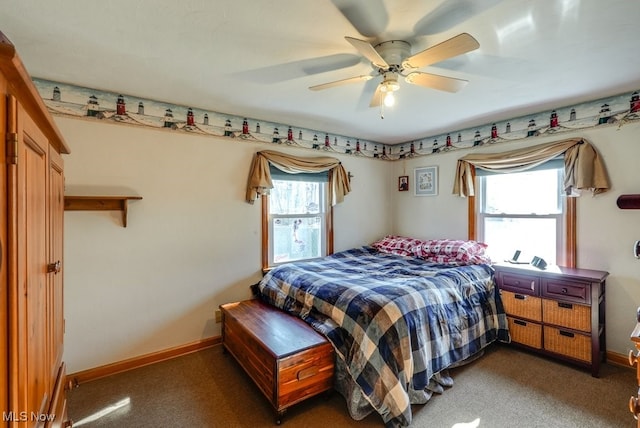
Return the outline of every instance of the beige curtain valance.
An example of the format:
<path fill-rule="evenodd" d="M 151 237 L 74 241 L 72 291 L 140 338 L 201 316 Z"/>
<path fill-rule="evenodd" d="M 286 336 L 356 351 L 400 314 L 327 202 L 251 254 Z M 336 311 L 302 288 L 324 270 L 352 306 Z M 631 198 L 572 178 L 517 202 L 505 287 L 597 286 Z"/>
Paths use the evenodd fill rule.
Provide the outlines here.
<path fill-rule="evenodd" d="M 265 150 L 256 153 L 251 165 L 246 196 L 246 201 L 252 204 L 261 194 L 267 194 L 273 187 L 269 166 L 270 163 L 284 172 L 293 174 L 302 173 L 313 173 L 329 171 L 329 199 L 333 205 L 344 201 L 344 196 L 350 192 L 350 185 L 346 171 L 338 159 L 326 156 L 309 158 L 292 156 L 280 152 Z"/>
<path fill-rule="evenodd" d="M 461 196 L 474 196 L 474 187 L 471 166 L 489 171 L 506 173 L 523 171 L 541 164 L 559 155 L 564 154 L 565 173 L 564 184 L 564 189 L 568 195 L 574 195 L 574 190 L 590 190 L 594 195 L 607 191 L 610 187 L 605 167 L 594 147 L 584 139 L 576 138 L 524 148 L 506 152 L 468 155 L 458 159 L 453 194 Z"/>

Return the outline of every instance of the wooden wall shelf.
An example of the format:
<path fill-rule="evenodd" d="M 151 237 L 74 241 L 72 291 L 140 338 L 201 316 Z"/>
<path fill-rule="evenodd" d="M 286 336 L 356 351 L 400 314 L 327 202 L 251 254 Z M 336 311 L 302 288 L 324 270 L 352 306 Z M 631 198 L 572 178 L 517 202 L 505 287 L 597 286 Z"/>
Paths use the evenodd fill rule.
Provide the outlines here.
<path fill-rule="evenodd" d="M 629 194 L 625 195 L 618 196 L 617 202 L 617 206 L 621 209 L 640 209 L 640 194 Z"/>
<path fill-rule="evenodd" d="M 140 196 L 125 195 L 107 196 L 95 196 L 65 195 L 64 209 L 67 211 L 77 211 L 81 210 L 90 211 L 121 211 L 123 227 L 127 227 L 127 218 L 128 200 L 139 200 L 143 198 Z"/>

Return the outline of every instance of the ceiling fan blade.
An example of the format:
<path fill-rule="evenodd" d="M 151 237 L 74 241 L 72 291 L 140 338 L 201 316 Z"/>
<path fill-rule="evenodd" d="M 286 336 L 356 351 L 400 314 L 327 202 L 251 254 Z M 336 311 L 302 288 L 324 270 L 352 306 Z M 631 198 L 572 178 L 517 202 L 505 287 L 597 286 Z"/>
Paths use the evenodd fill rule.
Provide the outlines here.
<path fill-rule="evenodd" d="M 382 84 L 378 84 L 378 85 L 371 99 L 369 106 L 372 107 L 376 107 L 380 106 L 382 97 L 382 93 L 381 90 Z"/>
<path fill-rule="evenodd" d="M 359 52 L 376 66 L 380 68 L 388 68 L 389 66 L 385 60 L 378 53 L 371 44 L 365 41 L 347 36 L 345 39 L 353 45 Z"/>
<path fill-rule="evenodd" d="M 403 67 L 414 68 L 419 68 L 439 62 L 449 58 L 469 52 L 479 48 L 479 44 L 476 39 L 467 33 L 463 33 L 444 41 L 432 47 L 426 49 L 406 59 L 403 63 Z"/>
<path fill-rule="evenodd" d="M 389 21 L 389 17 L 383 0 L 367 0 L 365 3 L 360 0 L 333 0 L 331 1 L 360 34 L 366 37 L 373 37 L 377 36 L 383 32 L 387 26 Z"/>
<path fill-rule="evenodd" d="M 322 84 L 316 85 L 309 87 L 309 89 L 314 91 L 328 89 L 336 86 L 340 86 L 346 84 L 369 80 L 374 76 L 368 75 L 362 75 L 344 79 L 335 81 Z"/>
<path fill-rule="evenodd" d="M 333 71 L 354 66 L 360 63 L 362 59 L 360 55 L 355 53 L 351 54 L 335 54 L 326 56 L 294 61 L 245 71 L 237 73 L 236 75 L 246 81 L 264 84 L 272 84 L 307 76 Z"/>
<path fill-rule="evenodd" d="M 464 87 L 469 81 L 461 79 L 420 72 L 413 72 L 405 77 L 405 81 L 408 83 L 443 91 L 455 93 Z"/>
<path fill-rule="evenodd" d="M 414 28 L 414 33 L 423 36 L 439 34 L 449 30 L 475 16 L 479 15 L 485 11 L 504 1 L 505 0 L 449 0 L 442 3 L 418 21 Z"/>

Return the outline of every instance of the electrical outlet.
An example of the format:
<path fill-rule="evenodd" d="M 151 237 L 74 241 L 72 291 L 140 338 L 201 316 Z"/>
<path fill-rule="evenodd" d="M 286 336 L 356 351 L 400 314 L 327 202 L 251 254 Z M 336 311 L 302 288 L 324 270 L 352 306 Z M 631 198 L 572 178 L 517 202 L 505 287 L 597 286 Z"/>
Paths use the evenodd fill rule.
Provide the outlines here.
<path fill-rule="evenodd" d="M 221 323 L 222 321 L 222 315 L 221 310 L 216 310 L 215 313 L 215 322 L 217 323 Z"/>

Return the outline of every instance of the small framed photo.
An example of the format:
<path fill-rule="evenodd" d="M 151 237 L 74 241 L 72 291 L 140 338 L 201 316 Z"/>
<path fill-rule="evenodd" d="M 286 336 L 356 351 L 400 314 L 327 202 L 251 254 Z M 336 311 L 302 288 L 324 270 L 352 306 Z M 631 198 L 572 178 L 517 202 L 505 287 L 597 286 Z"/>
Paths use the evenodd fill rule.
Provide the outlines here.
<path fill-rule="evenodd" d="M 438 194 L 438 177 L 437 173 L 438 171 L 437 166 L 431 166 L 429 167 L 422 167 L 414 169 L 414 187 L 416 196 L 434 196 Z"/>
<path fill-rule="evenodd" d="M 408 191 L 409 189 L 409 176 L 400 176 L 398 180 L 398 191 Z"/>

